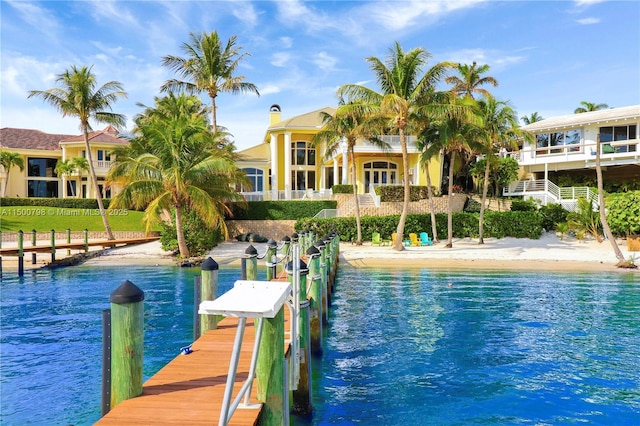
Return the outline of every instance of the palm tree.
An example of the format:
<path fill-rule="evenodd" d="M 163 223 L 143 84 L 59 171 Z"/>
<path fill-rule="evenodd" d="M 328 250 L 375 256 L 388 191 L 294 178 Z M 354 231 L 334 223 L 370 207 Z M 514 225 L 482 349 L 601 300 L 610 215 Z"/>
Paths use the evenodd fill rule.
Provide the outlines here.
<path fill-rule="evenodd" d="M 3 197 L 5 197 L 8 186 L 9 178 L 10 171 L 12 167 L 17 166 L 22 172 L 24 169 L 24 158 L 19 154 L 15 152 L 4 151 L 0 151 L 0 165 L 2 165 L 6 174 L 5 185 L 3 189 Z"/>
<path fill-rule="evenodd" d="M 91 119 L 99 123 L 106 123 L 119 127 L 123 127 L 126 121 L 125 116 L 111 112 L 113 103 L 120 97 L 127 97 L 118 81 L 110 81 L 96 89 L 97 84 L 95 75 L 85 66 L 79 68 L 75 66 L 58 75 L 56 81 L 62 86 L 43 91 L 31 90 L 28 97 L 39 97 L 59 110 L 63 116 L 76 116 L 80 121 L 80 129 L 83 135 L 90 173 L 99 209 L 108 239 L 114 239 L 109 223 L 98 186 L 97 176 L 94 168 L 88 134 L 92 130 L 89 120 Z"/>
<path fill-rule="evenodd" d="M 233 94 L 251 92 L 260 95 L 257 88 L 254 84 L 245 82 L 245 75 L 234 75 L 240 62 L 248 53 L 240 53 L 243 47 L 236 47 L 236 36 L 232 36 L 224 47 L 216 30 L 208 34 L 204 33 L 200 34 L 190 33 L 190 43 L 183 43 L 182 48 L 187 57 L 167 56 L 163 58 L 162 65 L 174 70 L 183 80 L 171 79 L 165 82 L 161 89 L 163 91 L 176 91 L 183 90 L 190 94 L 207 92 L 211 100 L 211 119 L 213 132 L 217 132 L 216 105 L 216 98 L 220 92 L 228 92 Z"/>
<path fill-rule="evenodd" d="M 386 120 L 386 129 L 399 135 L 402 154 L 404 189 L 404 199 L 402 212 L 398 223 L 395 249 L 399 251 L 404 250 L 403 239 L 404 228 L 410 200 L 410 189 L 408 156 L 406 135 L 414 131 L 418 113 L 422 112 L 423 115 L 436 114 L 449 109 L 449 105 L 427 105 L 422 102 L 429 91 L 433 90 L 451 64 L 447 63 L 439 63 L 430 68 L 423 76 L 419 77 L 423 67 L 431 56 L 424 48 L 414 48 L 406 53 L 397 41 L 385 62 L 375 57 L 366 57 L 381 89 L 380 93 L 361 85 L 353 84 L 344 85 L 338 89 L 338 97 L 346 99 L 349 109 L 359 111 L 359 115 L 382 118 Z"/>
<path fill-rule="evenodd" d="M 519 130 L 517 115 L 507 102 L 503 101 L 499 101 L 490 96 L 478 101 L 479 113 L 482 119 L 481 139 L 482 143 L 482 152 L 485 157 L 485 165 L 481 206 L 479 218 L 479 244 L 484 244 L 483 235 L 483 224 L 486 201 L 489 184 L 489 176 L 491 168 L 495 166 L 499 158 L 498 154 L 499 148 L 508 145 L 511 147 L 517 147 L 516 138 L 524 134 Z"/>
<path fill-rule="evenodd" d="M 575 109 L 574 112 L 575 114 L 588 112 L 601 110 L 609 107 L 607 104 L 603 103 L 597 104 L 584 101 L 580 101 L 581 106 Z"/>
<path fill-rule="evenodd" d="M 420 136 L 416 144 L 417 148 L 421 151 L 420 162 L 424 168 L 427 180 L 427 192 L 430 209 L 432 233 L 432 239 L 434 244 L 440 243 L 439 242 L 435 212 L 435 205 L 433 197 L 432 183 L 430 174 L 429 165 L 431 158 L 426 156 L 429 146 L 437 141 L 439 137 L 437 127 L 433 125 L 425 128 L 420 132 Z M 435 152 L 431 152 L 431 155 L 440 154 Z"/>
<path fill-rule="evenodd" d="M 476 101 L 469 97 L 454 99 L 453 103 L 464 110 L 468 114 L 450 114 L 445 118 L 432 123 L 437 129 L 437 139 L 427 147 L 423 157 L 428 159 L 433 158 L 441 152 L 449 158 L 448 175 L 448 241 L 444 248 L 452 248 L 453 230 L 452 215 L 452 204 L 454 180 L 454 175 L 456 168 L 456 158 L 462 166 L 470 152 L 483 150 L 480 141 L 481 122 L 478 116 L 472 113 L 476 107 Z"/>
<path fill-rule="evenodd" d="M 237 181 L 247 184 L 248 180 L 242 180 L 229 151 L 221 147 L 220 139 L 228 136 L 222 132 L 212 133 L 207 117 L 207 109 L 196 96 L 171 93 L 164 98 L 155 98 L 155 108 L 148 108 L 135 119 L 136 127 L 129 147 L 116 152 L 116 162 L 109 172 L 108 180 L 124 187 L 112 201 L 113 208 L 145 208 L 143 219 L 148 232 L 154 223 L 160 222 L 162 214 L 173 209 L 179 250 L 181 257 L 188 257 L 190 253 L 185 238 L 183 226 L 183 216 L 188 211 L 193 211 L 211 228 L 218 227 L 228 236 L 224 215 L 231 212 L 225 203 L 232 201 L 242 201 L 243 197 L 232 188 Z"/>
<path fill-rule="evenodd" d="M 89 171 L 89 164 L 85 157 L 76 157 L 72 159 L 62 160 L 58 160 L 54 169 L 55 173 L 59 176 L 69 176 L 73 174 L 73 173 L 77 173 L 81 182 L 82 178 L 82 170 Z M 77 193 L 71 194 L 74 198 L 80 195 L 80 191 L 77 191 Z"/>
<path fill-rule="evenodd" d="M 71 175 L 74 171 L 70 164 L 70 160 L 58 160 L 55 167 L 54 172 L 59 176 L 65 177 Z M 64 184 L 63 194 L 66 196 L 67 184 L 65 179 Z M 71 194 L 74 196 L 77 194 Z"/>
<path fill-rule="evenodd" d="M 543 120 L 544 118 L 537 113 L 539 112 L 534 112 L 527 116 L 525 115 L 521 117 L 521 120 L 525 123 L 523 124 L 527 125 Z"/>
<path fill-rule="evenodd" d="M 357 234 L 356 245 L 362 245 L 362 237 L 359 200 L 357 192 L 357 172 L 356 174 L 354 147 L 359 138 L 364 138 L 374 145 L 386 150 L 389 148 L 388 144 L 375 136 L 380 133 L 380 127 L 376 125 L 371 120 L 367 121 L 367 117 L 359 116 L 357 109 L 351 109 L 345 103 L 343 99 L 340 99 L 338 108 L 333 115 L 321 111 L 323 126 L 322 130 L 315 135 L 312 140 L 314 146 L 324 142 L 325 144 L 325 151 L 324 155 L 325 159 L 331 158 L 340 148 L 343 141 L 347 143 L 347 154 L 352 165 L 352 178 L 353 192 L 356 209 L 356 220 Z"/>
<path fill-rule="evenodd" d="M 69 166 L 72 168 L 73 172 L 77 173 L 80 184 L 81 184 L 84 171 L 90 171 L 90 167 L 89 163 L 85 157 L 75 157 L 70 161 Z M 77 196 L 79 199 L 82 195 L 82 193 L 79 189 L 77 192 Z"/>
<path fill-rule="evenodd" d="M 468 96 L 473 98 L 474 93 L 480 94 L 484 96 L 488 96 L 491 94 L 485 89 L 479 86 L 489 84 L 497 88 L 498 84 L 494 77 L 488 76 L 482 77 L 481 75 L 489 71 L 490 67 L 486 64 L 478 66 L 475 60 L 471 66 L 464 64 L 457 64 L 456 68 L 460 76 L 449 76 L 445 79 L 445 83 L 453 85 L 452 91 L 461 96 Z"/>

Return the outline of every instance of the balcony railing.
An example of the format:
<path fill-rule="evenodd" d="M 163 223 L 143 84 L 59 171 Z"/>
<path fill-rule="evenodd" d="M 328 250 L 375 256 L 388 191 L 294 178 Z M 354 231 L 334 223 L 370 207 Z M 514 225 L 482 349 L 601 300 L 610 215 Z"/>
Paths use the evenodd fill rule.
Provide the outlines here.
<path fill-rule="evenodd" d="M 565 162 L 572 161 L 595 161 L 597 143 L 585 143 L 583 144 L 575 144 L 543 147 L 539 147 L 527 145 L 522 150 L 508 153 L 507 155 L 516 159 L 520 165 L 524 165 Z M 640 160 L 640 139 L 630 140 L 600 143 L 600 149 L 601 157 L 603 160 L 613 164 Z"/>
<path fill-rule="evenodd" d="M 332 192 L 330 189 L 320 190 L 306 189 L 308 190 L 295 190 L 289 191 L 289 197 L 287 197 L 287 191 L 281 190 L 276 192 L 276 197 L 274 198 L 272 191 L 239 192 L 248 201 L 257 201 L 280 200 L 321 200 L 332 199 Z"/>

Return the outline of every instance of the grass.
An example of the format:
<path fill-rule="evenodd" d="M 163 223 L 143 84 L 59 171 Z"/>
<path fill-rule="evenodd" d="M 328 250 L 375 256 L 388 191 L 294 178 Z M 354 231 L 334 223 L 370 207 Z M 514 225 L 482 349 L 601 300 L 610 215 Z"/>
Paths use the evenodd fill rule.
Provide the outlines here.
<path fill-rule="evenodd" d="M 90 231 L 104 231 L 104 226 L 98 209 L 77 209 L 50 207 L 29 206 L 19 207 L 12 206 L 10 207 L 0 207 L 0 230 L 4 232 L 30 231 L 34 229 L 38 231 L 47 231 L 53 229 L 57 231 L 63 231 L 67 229 L 74 231 L 80 231 L 86 229 Z M 108 212 L 109 223 L 113 231 L 146 231 L 142 221 L 143 212 L 121 209 L 117 209 Z M 161 230 L 161 226 L 155 225 L 152 230 Z"/>

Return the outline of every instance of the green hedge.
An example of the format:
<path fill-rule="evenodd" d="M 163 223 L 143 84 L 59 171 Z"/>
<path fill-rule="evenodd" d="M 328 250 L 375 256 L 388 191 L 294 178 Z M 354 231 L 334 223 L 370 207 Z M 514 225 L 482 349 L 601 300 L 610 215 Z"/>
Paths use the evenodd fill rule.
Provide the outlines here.
<path fill-rule="evenodd" d="M 6 197 L 4 198 L 0 198 L 0 205 L 4 207 L 25 206 L 36 206 L 49 207 L 68 208 L 91 209 L 98 209 L 98 204 L 96 199 L 72 198 L 12 198 Z M 104 208 L 108 208 L 111 199 L 104 198 L 103 201 Z"/>
<path fill-rule="evenodd" d="M 640 234 L 640 191 L 633 191 L 625 193 L 613 194 L 607 197 L 605 204 L 607 208 L 607 221 L 613 234 L 619 236 L 625 236 L 631 234 Z"/>
<path fill-rule="evenodd" d="M 375 187 L 376 194 L 380 196 L 382 202 L 400 202 L 404 201 L 404 186 L 400 185 L 384 185 Z M 422 186 L 412 185 L 410 188 L 410 197 L 412 202 L 413 202 L 428 198 L 428 186 Z M 436 189 L 432 187 L 433 194 L 437 194 Z"/>
<path fill-rule="evenodd" d="M 232 205 L 233 214 L 226 218 L 230 220 L 296 220 L 304 218 L 311 218 L 324 209 L 337 209 L 337 201 L 333 200 L 288 200 L 286 201 L 262 201 L 248 202 L 245 206 L 238 204 Z"/>
<path fill-rule="evenodd" d="M 484 226 L 484 237 L 491 237 L 500 238 L 509 237 L 539 239 L 542 234 L 542 216 L 537 212 L 497 212 L 489 211 L 485 213 Z M 325 235 L 335 229 L 343 241 L 351 241 L 356 239 L 357 233 L 355 218 L 350 217 L 346 218 L 317 219 L 310 218 L 298 220 L 295 226 L 296 231 L 310 230 L 319 235 Z M 370 240 L 373 232 L 379 232 L 383 238 L 390 239 L 392 233 L 396 231 L 399 215 L 389 216 L 365 216 L 361 218 L 363 240 Z M 458 212 L 453 214 L 453 234 L 454 238 L 479 237 L 478 225 L 479 213 Z M 431 235 L 431 214 L 411 214 L 407 216 L 405 227 L 405 234 L 427 232 Z M 447 238 L 447 214 L 440 213 L 436 215 L 436 226 L 439 239 L 443 240 Z"/>
<path fill-rule="evenodd" d="M 353 185 L 349 184 L 340 184 L 338 185 L 333 185 L 331 189 L 333 194 L 353 194 Z"/>

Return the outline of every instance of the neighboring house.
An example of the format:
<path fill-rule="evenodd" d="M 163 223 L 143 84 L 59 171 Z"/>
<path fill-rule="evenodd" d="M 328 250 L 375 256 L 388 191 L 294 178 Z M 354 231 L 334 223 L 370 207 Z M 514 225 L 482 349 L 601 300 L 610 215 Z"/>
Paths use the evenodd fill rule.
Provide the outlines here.
<path fill-rule="evenodd" d="M 58 160 L 67 160 L 86 155 L 83 135 L 48 134 L 38 130 L 10 128 L 1 128 L 0 133 L 0 149 L 18 153 L 24 158 L 25 167 L 23 171 L 16 167 L 11 168 L 7 193 L 7 197 L 38 197 L 61 198 L 74 197 L 95 198 L 95 191 L 88 171 L 58 177 L 55 171 Z M 118 130 L 108 125 L 104 130 L 90 132 L 89 139 L 95 168 L 98 179 L 98 189 L 104 197 L 109 197 L 118 189 L 106 187 L 104 183 L 105 177 L 114 158 L 112 154 L 115 148 L 128 144 L 128 140 L 118 137 Z M 7 175 L 6 170 L 0 170 L 0 182 L 3 188 Z"/>
<path fill-rule="evenodd" d="M 364 140 L 357 141 L 354 151 L 355 155 L 355 165 L 347 157 L 346 146 L 327 159 L 324 149 L 324 143 L 314 147 L 311 142 L 313 137 L 323 126 L 321 112 L 332 114 L 336 109 L 328 107 L 283 120 L 281 116 L 280 106 L 272 105 L 270 109 L 270 125 L 267 130 L 264 143 L 240 152 L 243 160 L 238 163 L 239 167 L 254 175 L 256 184 L 251 192 L 244 195 L 249 199 L 284 199 L 321 198 L 331 195 L 330 189 L 336 184 L 352 184 L 351 167 L 356 168 L 358 194 L 368 193 L 374 185 L 399 185 L 403 183 L 401 150 L 398 136 L 380 136 L 391 146 L 387 153 Z M 419 152 L 414 145 L 415 137 L 407 137 L 409 157 L 409 179 L 413 185 L 426 185 L 426 176 L 419 162 Z M 442 175 L 441 160 L 437 158 L 430 168 L 432 183 L 436 188 L 440 187 Z"/>
<path fill-rule="evenodd" d="M 582 176 L 587 175 L 595 176 L 595 164 L 598 134 L 600 138 L 601 163 L 604 179 L 627 180 L 640 179 L 640 105 L 630 106 L 548 118 L 522 127 L 522 129 L 535 134 L 534 143 L 524 143 L 521 150 L 512 154 L 518 161 L 522 168 L 523 178 L 542 179 L 549 179 L 550 172 L 555 175 L 561 174 Z"/>

